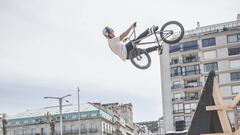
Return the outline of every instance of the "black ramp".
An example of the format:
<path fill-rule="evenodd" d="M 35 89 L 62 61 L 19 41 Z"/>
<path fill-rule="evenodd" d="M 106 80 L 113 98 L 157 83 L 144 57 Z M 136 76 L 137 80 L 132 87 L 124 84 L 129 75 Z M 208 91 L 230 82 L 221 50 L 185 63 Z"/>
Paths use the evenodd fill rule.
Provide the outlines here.
<path fill-rule="evenodd" d="M 209 74 L 206 82 L 201 95 L 197 108 L 192 120 L 191 125 L 188 131 L 187 135 L 198 135 L 206 133 L 221 133 L 223 132 L 219 118 L 217 114 L 217 111 L 206 111 L 206 106 L 210 106 L 215 105 L 212 93 L 213 93 L 213 84 L 215 73 L 214 71 L 211 71 Z"/>

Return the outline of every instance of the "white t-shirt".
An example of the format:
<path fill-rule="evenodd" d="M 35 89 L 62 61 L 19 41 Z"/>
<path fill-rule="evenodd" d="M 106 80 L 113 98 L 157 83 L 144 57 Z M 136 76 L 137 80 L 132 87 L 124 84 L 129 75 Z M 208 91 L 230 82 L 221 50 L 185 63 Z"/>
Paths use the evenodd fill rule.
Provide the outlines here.
<path fill-rule="evenodd" d="M 113 52 L 117 55 L 124 61 L 126 60 L 127 56 L 127 50 L 124 44 L 120 41 L 120 37 L 115 37 L 111 39 L 108 39 L 108 42 L 109 46 Z"/>

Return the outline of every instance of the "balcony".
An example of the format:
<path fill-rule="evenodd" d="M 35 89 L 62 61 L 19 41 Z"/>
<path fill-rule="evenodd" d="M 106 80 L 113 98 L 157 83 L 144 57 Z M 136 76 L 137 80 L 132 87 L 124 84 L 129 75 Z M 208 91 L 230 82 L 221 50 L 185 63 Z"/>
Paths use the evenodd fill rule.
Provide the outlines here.
<path fill-rule="evenodd" d="M 189 58 L 190 57 L 186 57 L 184 58 L 183 59 L 183 60 L 176 59 L 171 61 L 170 64 L 171 65 L 182 64 L 186 64 L 190 63 L 199 62 L 200 60 L 200 58 L 199 57 L 195 57 Z"/>
<path fill-rule="evenodd" d="M 197 83 L 185 84 L 180 84 L 174 85 L 170 88 L 174 90 L 175 89 L 185 89 L 189 88 L 202 87 L 202 85 L 203 87 L 202 82 L 195 82 Z"/>
<path fill-rule="evenodd" d="M 173 77 L 180 76 L 184 76 L 197 75 L 201 73 L 200 70 L 188 70 L 190 71 L 180 72 L 175 72 L 171 73 L 171 75 L 169 76 Z"/>
<path fill-rule="evenodd" d="M 177 98 L 172 98 L 172 101 L 188 101 L 195 100 L 199 100 L 200 97 L 197 95 L 195 96 L 189 96 Z"/>
<path fill-rule="evenodd" d="M 199 62 L 200 58 L 198 57 L 190 56 L 192 57 L 187 57 L 183 58 L 183 62 L 184 64 L 196 62 Z"/>
<path fill-rule="evenodd" d="M 195 75 L 200 74 L 200 70 L 190 70 L 188 71 L 182 72 L 183 77 L 184 76 Z"/>
<path fill-rule="evenodd" d="M 182 76 L 182 72 L 173 72 L 175 73 L 171 73 L 171 77 Z"/>

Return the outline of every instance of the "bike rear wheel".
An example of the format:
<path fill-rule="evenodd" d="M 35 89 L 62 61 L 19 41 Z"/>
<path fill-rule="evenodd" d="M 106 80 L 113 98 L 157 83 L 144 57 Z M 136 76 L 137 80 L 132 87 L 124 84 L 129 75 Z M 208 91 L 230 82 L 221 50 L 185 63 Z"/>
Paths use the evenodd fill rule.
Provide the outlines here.
<path fill-rule="evenodd" d="M 136 67 L 140 69 L 146 69 L 150 67 L 151 63 L 151 59 L 149 55 L 145 50 L 137 48 L 138 49 L 135 49 L 131 50 L 129 55 L 130 57 L 131 63 Z"/>
<path fill-rule="evenodd" d="M 166 43 L 170 44 L 174 44 L 178 42 L 183 38 L 184 34 L 184 28 L 182 24 L 176 21 L 170 21 L 166 23 L 165 23 L 162 27 L 160 31 L 160 36 L 162 40 Z"/>

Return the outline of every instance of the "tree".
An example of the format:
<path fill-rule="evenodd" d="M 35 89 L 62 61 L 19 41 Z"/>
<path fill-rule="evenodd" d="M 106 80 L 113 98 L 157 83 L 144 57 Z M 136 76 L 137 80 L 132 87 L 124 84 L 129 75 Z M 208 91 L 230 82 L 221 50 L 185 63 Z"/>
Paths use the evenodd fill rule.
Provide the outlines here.
<path fill-rule="evenodd" d="M 46 116 L 45 114 L 46 121 L 45 122 L 49 124 L 50 124 L 51 134 L 52 135 L 56 134 L 55 133 L 55 127 L 56 121 L 55 117 L 50 114 L 52 113 L 47 112 Z"/>

